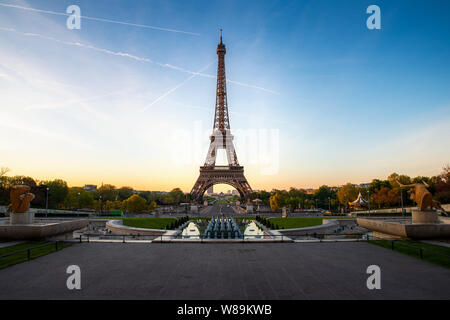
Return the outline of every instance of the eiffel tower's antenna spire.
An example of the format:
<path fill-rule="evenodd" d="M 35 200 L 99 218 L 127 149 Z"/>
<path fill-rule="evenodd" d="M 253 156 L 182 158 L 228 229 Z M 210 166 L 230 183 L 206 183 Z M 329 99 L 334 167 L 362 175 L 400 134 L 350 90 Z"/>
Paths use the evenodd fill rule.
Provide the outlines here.
<path fill-rule="evenodd" d="M 220 42 L 217 47 L 218 62 L 217 77 L 216 103 L 215 108 L 214 128 L 219 130 L 223 132 L 224 131 L 230 128 L 228 112 L 226 83 L 225 64 L 226 47 L 223 43 L 222 38 L 222 29 L 220 29 Z"/>

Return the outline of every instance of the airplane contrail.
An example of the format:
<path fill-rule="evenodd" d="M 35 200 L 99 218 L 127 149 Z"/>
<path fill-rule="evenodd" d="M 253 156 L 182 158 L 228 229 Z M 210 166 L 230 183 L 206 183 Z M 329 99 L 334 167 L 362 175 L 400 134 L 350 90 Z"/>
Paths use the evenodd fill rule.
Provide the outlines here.
<path fill-rule="evenodd" d="M 141 57 L 124 52 L 118 52 L 107 49 L 96 47 L 91 45 L 78 42 L 73 42 L 61 40 L 51 37 L 36 33 L 24 32 L 18 31 L 12 28 L 8 28 L 0 27 L 0 30 L 19 34 L 25 36 L 32 37 L 36 37 L 56 42 L 67 45 L 80 47 L 85 48 L 104 53 L 111 55 L 119 56 L 124 57 L 138 61 L 154 64 L 162 67 L 167 68 L 196 76 L 216 79 L 215 75 L 206 74 L 201 72 L 197 72 L 193 71 L 169 64 L 165 63 L 157 62 L 145 57 Z M 272 94 L 279 95 L 279 93 L 275 91 L 261 87 L 253 85 L 235 81 L 228 79 L 227 82 L 242 86 L 248 87 L 267 92 Z"/>
<path fill-rule="evenodd" d="M 94 17 L 84 16 L 80 16 L 80 18 L 96 21 L 125 25 L 143 28 L 153 29 L 155 30 L 187 34 L 197 36 L 201 35 L 198 33 L 191 32 L 174 29 L 166 28 L 162 27 L 139 24 L 108 19 Z M 0 3 L 0 6 L 13 8 L 31 11 L 49 14 L 65 16 L 70 16 L 71 14 L 46 10 L 38 9 L 16 5 L 3 3 Z"/>
<path fill-rule="evenodd" d="M 197 73 L 193 74 L 183 81 L 160 96 L 147 106 L 142 109 L 142 112 L 146 111 L 149 108 L 156 103 L 172 93 L 179 88 L 192 79 L 196 76 L 200 74 L 200 72 L 201 72 L 206 69 L 213 64 L 211 63 L 209 63 L 209 64 L 199 70 L 199 73 Z"/>

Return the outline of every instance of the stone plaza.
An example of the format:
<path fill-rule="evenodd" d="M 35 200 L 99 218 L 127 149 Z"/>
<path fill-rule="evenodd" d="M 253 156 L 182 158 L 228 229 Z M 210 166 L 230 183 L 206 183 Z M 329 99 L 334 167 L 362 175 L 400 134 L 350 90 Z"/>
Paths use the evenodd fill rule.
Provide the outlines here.
<path fill-rule="evenodd" d="M 0 299 L 234 299 L 439 299 L 447 299 L 450 295 L 450 270 L 445 268 L 364 242 L 334 242 L 329 243 L 241 244 L 133 244 L 91 243 L 75 244 L 59 252 L 13 266 L 0 271 Z M 81 271 L 81 290 L 69 290 L 66 285 L 68 275 L 65 270 L 71 265 L 78 265 Z M 367 267 L 374 264 L 381 268 L 381 290 L 371 290 L 367 288 Z"/>

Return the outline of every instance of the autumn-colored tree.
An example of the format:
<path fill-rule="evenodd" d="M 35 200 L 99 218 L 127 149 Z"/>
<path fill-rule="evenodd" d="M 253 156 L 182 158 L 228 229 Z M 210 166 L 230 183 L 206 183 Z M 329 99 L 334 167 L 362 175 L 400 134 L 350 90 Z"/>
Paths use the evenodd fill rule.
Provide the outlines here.
<path fill-rule="evenodd" d="M 353 184 L 349 183 L 347 183 L 347 184 L 343 186 L 338 190 L 337 195 L 338 199 L 340 203 L 346 206 L 348 202 L 355 201 L 359 193 L 359 191 Z"/>
<path fill-rule="evenodd" d="M 275 211 L 285 206 L 285 197 L 280 192 L 276 192 L 275 194 L 271 196 L 269 201 L 272 211 Z"/>
<path fill-rule="evenodd" d="M 154 201 L 153 201 L 149 204 L 148 209 L 150 211 L 154 211 L 158 206 L 156 202 Z"/>
<path fill-rule="evenodd" d="M 386 188 L 386 187 L 379 190 L 372 195 L 372 198 L 374 202 L 378 205 L 378 208 L 394 206 L 400 202 L 400 189 L 394 189 Z"/>
<path fill-rule="evenodd" d="M 126 200 L 125 199 L 128 210 L 128 212 L 139 213 L 144 211 L 147 210 L 147 203 L 145 199 L 136 194 L 135 194 Z"/>
<path fill-rule="evenodd" d="M 385 180 L 373 179 L 368 188 L 370 194 L 373 194 L 379 190 L 386 187 L 389 188 L 391 188 L 391 186 L 388 180 Z"/>

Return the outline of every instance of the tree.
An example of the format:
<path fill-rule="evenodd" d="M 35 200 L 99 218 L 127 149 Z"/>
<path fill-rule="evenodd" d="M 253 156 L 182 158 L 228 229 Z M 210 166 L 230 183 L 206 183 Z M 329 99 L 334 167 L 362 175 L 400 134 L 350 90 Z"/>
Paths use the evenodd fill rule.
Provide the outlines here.
<path fill-rule="evenodd" d="M 186 198 L 184 194 L 180 188 L 176 188 L 172 190 L 167 194 L 166 193 L 165 200 L 166 204 L 180 204 L 178 203 L 183 202 L 187 199 Z"/>
<path fill-rule="evenodd" d="M 68 194 L 69 190 L 66 181 L 60 179 L 56 179 L 52 181 L 42 181 L 42 184 L 47 186 L 49 188 L 48 195 L 48 199 L 49 207 L 52 208 L 58 208 L 62 206 Z"/>
<path fill-rule="evenodd" d="M 118 200 L 121 201 L 125 200 L 132 196 L 134 193 L 134 192 L 133 188 L 124 186 L 118 189 Z"/>
<path fill-rule="evenodd" d="M 375 203 L 378 204 L 378 208 L 394 206 L 398 204 L 400 200 L 400 189 L 391 189 L 386 187 L 381 189 L 374 193 L 372 197 Z"/>
<path fill-rule="evenodd" d="M 373 179 L 368 188 L 370 194 L 373 194 L 379 190 L 386 187 L 389 188 L 391 188 L 391 186 L 388 180 L 385 180 Z"/>
<path fill-rule="evenodd" d="M 357 198 L 359 191 L 353 184 L 349 183 L 347 183 L 347 184 L 343 186 L 338 190 L 337 195 L 339 202 L 344 205 L 347 206 L 348 202 L 354 201 Z"/>
<path fill-rule="evenodd" d="M 436 182 L 434 186 L 435 192 L 434 198 L 438 201 L 444 204 L 446 203 L 450 203 L 450 166 L 446 165 L 443 169 L 442 173 L 437 177 Z"/>
<path fill-rule="evenodd" d="M 71 188 L 69 191 L 64 203 L 65 208 L 69 209 L 88 208 L 93 208 L 94 206 L 94 200 L 93 193 L 85 190 L 83 189 L 75 188 Z"/>
<path fill-rule="evenodd" d="M 10 171 L 8 167 L 2 167 L 0 170 L 0 206 L 1 204 L 6 205 L 9 201 L 8 182 L 9 178 L 5 175 Z"/>
<path fill-rule="evenodd" d="M 254 192 L 251 194 L 250 195 L 250 199 L 252 200 L 256 199 L 260 199 L 263 203 L 265 205 L 269 205 L 270 198 L 271 194 L 268 192 L 264 190 L 260 190 L 262 191 Z"/>
<path fill-rule="evenodd" d="M 314 196 L 318 201 L 319 206 L 322 207 L 328 207 L 329 198 L 331 199 L 335 199 L 336 197 L 336 192 L 332 190 L 331 189 L 331 188 L 325 185 L 323 185 L 315 192 Z"/>
<path fill-rule="evenodd" d="M 400 183 L 407 185 L 412 183 L 411 179 L 409 176 L 403 175 L 399 175 L 396 173 L 392 173 L 392 174 L 388 176 L 387 180 L 388 180 L 391 186 L 391 188 L 400 188 L 399 184 L 398 184 L 397 180 L 401 182 Z"/>
<path fill-rule="evenodd" d="M 297 197 L 290 197 L 287 202 L 287 204 L 291 210 L 292 212 L 296 209 L 298 208 L 300 201 L 301 200 Z"/>
<path fill-rule="evenodd" d="M 154 211 L 158 206 L 156 202 L 154 201 L 153 201 L 149 204 L 148 209 L 150 211 Z"/>
<path fill-rule="evenodd" d="M 100 199 L 100 195 L 102 200 L 103 201 L 113 201 L 117 200 L 118 196 L 118 192 L 115 186 L 109 184 L 105 184 L 98 188 L 95 194 L 95 199 Z"/>
<path fill-rule="evenodd" d="M 36 187 L 36 182 L 33 178 L 26 176 L 15 176 L 8 179 L 9 188 L 10 187 L 16 185 L 26 185 L 31 187 L 32 188 Z"/>
<path fill-rule="evenodd" d="M 285 204 L 286 203 L 285 198 L 282 194 L 281 192 L 276 192 L 275 194 L 271 196 L 269 202 L 270 202 L 270 206 L 272 210 L 272 211 L 276 211 L 280 208 L 282 208 Z"/>
<path fill-rule="evenodd" d="M 145 211 L 147 208 L 147 203 L 145 199 L 136 194 L 135 194 L 126 200 L 125 199 L 128 210 L 128 212 L 139 213 Z"/>
<path fill-rule="evenodd" d="M 10 171 L 10 169 L 6 167 L 1 167 L 0 170 L 0 187 L 1 187 L 3 183 L 3 179 L 6 178 L 6 174 Z"/>

